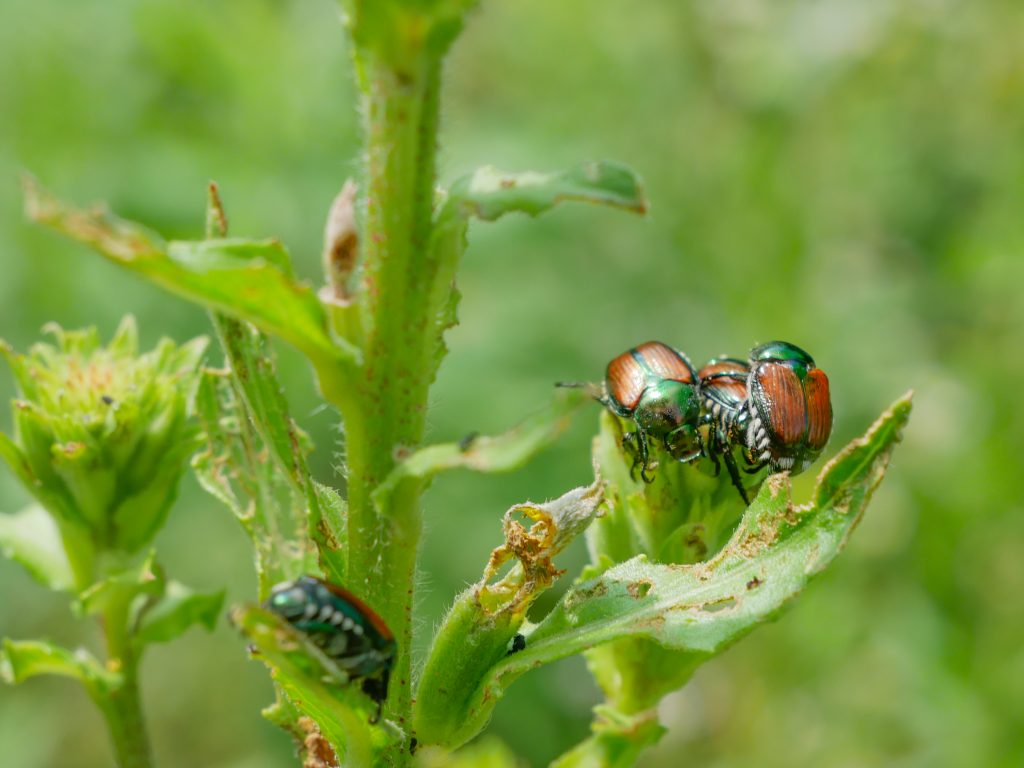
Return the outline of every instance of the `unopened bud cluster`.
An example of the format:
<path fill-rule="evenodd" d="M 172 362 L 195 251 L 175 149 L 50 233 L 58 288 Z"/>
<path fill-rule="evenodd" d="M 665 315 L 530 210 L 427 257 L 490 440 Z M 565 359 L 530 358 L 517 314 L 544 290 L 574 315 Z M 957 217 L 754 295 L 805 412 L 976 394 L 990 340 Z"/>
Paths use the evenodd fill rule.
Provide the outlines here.
<path fill-rule="evenodd" d="M 7 441 L 8 460 L 19 461 L 30 490 L 55 519 L 66 541 L 72 537 L 78 548 L 88 542 L 94 555 L 104 552 L 135 553 L 147 545 L 164 522 L 186 462 L 195 445 L 195 434 L 188 420 L 189 397 L 206 339 L 197 339 L 181 347 L 164 338 L 150 351 L 139 355 L 136 324 L 130 316 L 122 322 L 109 345 L 103 346 L 95 329 L 68 332 L 54 325 L 47 328 L 55 342 L 35 344 L 24 356 L 1 342 L 0 349 L 15 377 L 19 392 L 13 403 L 14 442 Z"/>

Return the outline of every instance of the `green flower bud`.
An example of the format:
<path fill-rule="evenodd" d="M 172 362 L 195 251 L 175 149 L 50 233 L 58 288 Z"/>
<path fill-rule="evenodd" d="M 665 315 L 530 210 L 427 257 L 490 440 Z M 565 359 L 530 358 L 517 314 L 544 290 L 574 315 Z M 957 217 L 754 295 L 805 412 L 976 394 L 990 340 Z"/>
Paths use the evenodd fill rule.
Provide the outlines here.
<path fill-rule="evenodd" d="M 189 423 L 189 399 L 206 339 L 200 338 L 180 347 L 165 338 L 150 352 L 139 355 L 135 319 L 126 316 L 109 345 L 102 347 L 96 330 L 66 331 L 54 325 L 46 327 L 57 343 L 34 345 L 26 356 L 16 353 L 4 342 L 0 347 L 17 381 L 20 396 L 13 401 L 15 440 L 5 440 L 4 459 L 56 520 L 69 546 L 72 533 L 79 549 L 84 539 L 90 543 L 89 563 L 101 552 L 132 554 L 147 546 L 162 525 L 176 494 L 177 485 L 196 440 L 195 428 Z"/>

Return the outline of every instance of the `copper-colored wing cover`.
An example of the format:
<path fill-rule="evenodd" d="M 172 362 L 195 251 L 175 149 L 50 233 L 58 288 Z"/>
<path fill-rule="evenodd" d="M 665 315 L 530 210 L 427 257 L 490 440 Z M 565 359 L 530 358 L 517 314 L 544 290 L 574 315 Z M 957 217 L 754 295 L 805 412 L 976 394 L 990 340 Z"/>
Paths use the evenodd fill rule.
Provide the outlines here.
<path fill-rule="evenodd" d="M 813 450 L 821 450 L 827 442 L 831 431 L 833 419 L 828 378 L 822 370 L 816 368 L 809 371 L 804 384 L 808 412 L 807 416 L 808 444 Z"/>
<path fill-rule="evenodd" d="M 807 415 L 803 386 L 797 373 L 787 365 L 773 362 L 756 365 L 750 379 L 751 389 L 759 392 L 768 407 L 764 409 L 758 407 L 761 417 L 766 420 L 772 433 L 781 444 L 788 446 L 799 444 L 803 439 L 806 431 Z"/>
<path fill-rule="evenodd" d="M 741 403 L 747 398 L 747 377 L 749 373 L 749 366 L 741 361 L 731 360 L 713 361 L 701 368 L 698 375 L 703 389 L 716 400 L 723 403 Z"/>
<path fill-rule="evenodd" d="M 609 395 L 625 408 L 630 411 L 636 408 L 641 396 L 648 385 L 648 376 L 646 372 L 632 356 L 632 351 L 628 351 L 613 359 L 608 365 L 606 371 L 606 385 Z"/>
<path fill-rule="evenodd" d="M 692 366 L 683 354 L 662 342 L 651 341 L 643 344 L 630 351 L 636 353 L 641 357 L 657 378 L 677 381 L 689 384 L 693 384 L 695 380 L 695 374 Z"/>

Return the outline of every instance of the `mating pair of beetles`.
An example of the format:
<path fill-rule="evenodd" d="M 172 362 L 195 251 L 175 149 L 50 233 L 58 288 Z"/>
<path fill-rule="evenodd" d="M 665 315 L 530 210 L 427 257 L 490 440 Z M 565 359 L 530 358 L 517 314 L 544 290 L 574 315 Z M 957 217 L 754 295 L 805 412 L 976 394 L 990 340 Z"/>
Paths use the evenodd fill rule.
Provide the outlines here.
<path fill-rule="evenodd" d="M 636 428 L 623 439 L 636 452 L 632 472 L 639 468 L 641 477 L 648 483 L 650 441 L 661 441 L 670 457 L 685 464 L 706 456 L 714 463 L 716 475 L 720 468 L 719 457 L 725 461 L 731 479 L 746 504 L 750 504 L 733 452 L 738 447 L 746 465 L 744 471 L 752 474 L 767 466 L 772 471 L 802 472 L 814 462 L 829 439 L 833 418 L 827 377 L 804 350 L 788 342 L 774 341 L 754 347 L 747 361 L 726 357 L 713 359 L 698 371 L 683 352 L 661 342 L 649 341 L 620 354 L 608 364 L 603 385 L 596 399 L 619 417 L 632 421 Z M 578 387 L 584 384 L 564 383 L 558 386 Z"/>

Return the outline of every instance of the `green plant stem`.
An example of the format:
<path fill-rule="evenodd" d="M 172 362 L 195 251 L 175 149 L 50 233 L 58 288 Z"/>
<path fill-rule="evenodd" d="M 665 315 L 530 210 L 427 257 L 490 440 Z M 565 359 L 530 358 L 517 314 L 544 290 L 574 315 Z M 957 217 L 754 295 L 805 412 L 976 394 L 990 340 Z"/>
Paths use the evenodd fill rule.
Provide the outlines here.
<path fill-rule="evenodd" d="M 95 566 L 93 545 L 89 538 L 88 532 L 81 527 L 72 523 L 58 519 L 56 523 L 63 543 L 63 548 L 72 572 L 75 587 L 78 592 L 82 592 L 92 584 Z"/>
<path fill-rule="evenodd" d="M 142 711 L 140 695 L 137 680 L 137 660 L 133 658 L 121 658 L 121 683 L 118 688 L 110 692 L 107 702 L 103 708 L 114 747 L 117 763 L 120 768 L 149 768 L 152 764 L 149 740 Z"/>
<path fill-rule="evenodd" d="M 632 768 L 643 751 L 657 743 L 666 730 L 658 721 L 656 708 L 630 715 L 622 714 L 609 707 L 599 706 L 596 711 L 597 717 L 592 728 L 592 735 L 552 762 L 550 768 Z"/>
<path fill-rule="evenodd" d="M 366 51 L 360 67 L 366 137 L 365 217 L 361 239 L 361 267 L 357 275 L 363 364 L 352 407 L 342 407 L 346 431 L 349 512 L 348 571 L 352 583 L 382 615 L 398 640 L 399 653 L 391 680 L 387 715 L 403 727 L 410 721 L 411 701 L 411 619 L 415 566 L 421 530 L 419 501 L 424 482 L 415 480 L 402 483 L 379 510 L 371 495 L 394 467 L 398 453 L 421 444 L 432 371 L 426 349 L 433 350 L 433 324 L 424 311 L 426 265 L 434 199 L 440 57 L 424 52 L 406 67 L 394 67 Z M 392 764 L 405 761 L 406 757 L 393 755 Z"/>
<path fill-rule="evenodd" d="M 143 713 L 138 681 L 138 669 L 139 659 L 130 634 L 129 620 L 130 600 L 113 599 L 104 611 L 101 620 L 106 641 L 108 654 L 107 667 L 118 675 L 118 684 L 107 692 L 98 703 L 104 714 L 112 741 L 118 768 L 149 768 L 152 764 L 150 743 Z"/>

